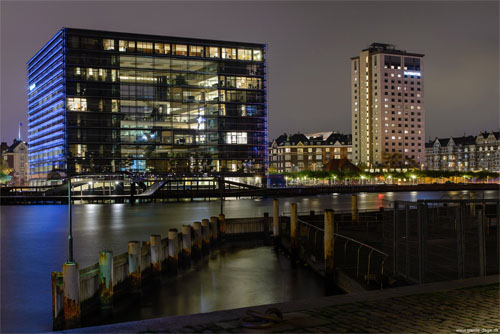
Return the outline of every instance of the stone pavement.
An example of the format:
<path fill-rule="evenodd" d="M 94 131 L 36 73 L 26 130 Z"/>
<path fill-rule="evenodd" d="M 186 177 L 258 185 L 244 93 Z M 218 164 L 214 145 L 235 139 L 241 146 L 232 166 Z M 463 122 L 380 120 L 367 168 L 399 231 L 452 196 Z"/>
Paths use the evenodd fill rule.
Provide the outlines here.
<path fill-rule="evenodd" d="M 397 288 L 334 296 L 269 305 L 183 316 L 172 317 L 84 328 L 68 331 L 68 333 L 113 333 L 117 332 L 154 333 L 265 333 L 269 332 L 284 333 L 463 333 L 500 333 L 499 275 L 480 278 L 433 283 Z M 247 329 L 241 326 L 241 319 L 248 309 L 263 311 L 271 307 L 278 307 L 284 313 L 284 321 L 266 329 Z"/>

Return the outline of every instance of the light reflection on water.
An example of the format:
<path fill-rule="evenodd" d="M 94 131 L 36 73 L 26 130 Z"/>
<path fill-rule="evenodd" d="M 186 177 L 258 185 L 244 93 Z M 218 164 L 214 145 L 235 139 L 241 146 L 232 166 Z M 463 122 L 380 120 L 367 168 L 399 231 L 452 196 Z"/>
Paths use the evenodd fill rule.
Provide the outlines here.
<path fill-rule="evenodd" d="M 61 266 L 67 257 L 67 207 L 62 205 L 33 205 L 29 206 L 1 206 L 1 332 L 28 332 L 46 331 L 51 329 L 51 310 L 50 271 L 61 271 Z M 132 206 L 124 204 L 104 205 L 74 205 L 73 211 L 75 257 L 81 268 L 98 262 L 98 250 L 111 249 L 116 254 L 126 253 L 128 240 L 148 240 L 151 233 L 166 236 L 169 228 L 177 227 L 179 231 L 182 225 L 220 214 L 220 202 L 189 202 L 161 204 L 147 204 Z M 206 277 L 210 284 L 199 284 L 199 301 L 193 302 L 193 296 L 183 296 L 175 305 L 184 305 L 170 311 L 175 314 L 212 311 L 233 300 L 231 295 L 217 292 L 218 286 L 230 279 L 224 272 L 235 272 L 231 279 L 246 282 L 249 288 L 253 286 L 255 290 L 239 299 L 255 304 L 262 298 L 258 284 L 265 286 L 274 284 L 274 274 L 285 280 L 277 287 L 284 297 L 290 294 L 292 284 L 289 276 L 297 274 L 293 271 L 275 271 L 287 262 L 276 258 L 267 264 L 272 268 L 267 275 L 258 276 L 261 263 L 257 265 L 250 257 L 244 258 L 231 253 L 226 258 L 216 261 L 201 269 L 197 275 L 190 276 L 192 280 L 202 280 L 201 276 Z M 373 209 L 387 205 L 388 201 L 447 198 L 467 195 L 466 191 L 448 192 L 364 193 L 359 196 L 359 209 Z M 289 211 L 289 204 L 297 201 L 299 211 L 320 210 L 327 208 L 338 210 L 350 209 L 351 195 L 339 194 L 304 197 L 280 198 L 280 212 Z M 225 201 L 224 210 L 227 217 L 244 217 L 261 216 L 266 212 L 272 213 L 272 199 L 246 200 Z M 476 198 L 494 198 L 499 196 L 496 191 L 477 192 Z M 270 294 L 264 303 L 279 302 L 281 297 Z M 159 311 L 152 316 L 160 316 L 166 308 L 158 306 Z M 193 305 L 204 305 L 196 309 Z M 243 270 L 248 265 L 250 270 Z"/>

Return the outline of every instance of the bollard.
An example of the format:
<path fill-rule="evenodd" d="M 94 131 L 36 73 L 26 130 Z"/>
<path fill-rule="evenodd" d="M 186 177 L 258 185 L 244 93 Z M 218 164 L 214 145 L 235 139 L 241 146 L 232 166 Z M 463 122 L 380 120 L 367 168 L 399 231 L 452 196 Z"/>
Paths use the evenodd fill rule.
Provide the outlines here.
<path fill-rule="evenodd" d="M 297 259 L 298 255 L 298 231 L 297 210 L 297 203 L 291 203 L 290 206 L 290 238 L 291 254 L 292 258 Z"/>
<path fill-rule="evenodd" d="M 219 238 L 221 242 L 225 242 L 226 226 L 225 214 L 219 214 L 218 219 L 219 225 L 218 223 L 219 233 Z"/>
<path fill-rule="evenodd" d="M 140 292 L 142 283 L 141 266 L 141 256 L 142 258 L 141 249 L 141 245 L 140 241 L 129 241 L 128 246 L 128 269 L 132 291 L 133 292 Z"/>
<path fill-rule="evenodd" d="M 334 245 L 335 239 L 334 235 L 335 231 L 334 222 L 334 211 L 330 209 L 326 209 L 324 213 L 324 250 L 325 272 L 325 276 L 326 280 L 333 281 L 334 279 Z"/>
<path fill-rule="evenodd" d="M 182 253 L 183 261 L 187 264 L 191 263 L 190 262 L 191 254 L 192 243 L 191 238 L 191 226 L 187 225 L 183 225 L 182 228 Z"/>
<path fill-rule="evenodd" d="M 99 295 L 100 305 L 102 309 L 107 309 L 112 308 L 113 302 L 113 252 L 104 250 L 99 253 Z"/>
<path fill-rule="evenodd" d="M 64 304 L 63 300 L 64 290 L 64 285 L 63 276 L 62 272 L 51 272 L 52 290 L 52 304 L 53 326 L 53 331 L 56 331 L 64 329 Z"/>
<path fill-rule="evenodd" d="M 76 262 L 67 262 L 63 264 L 63 298 L 64 308 L 65 328 L 68 329 L 75 328 L 80 326 L 80 321 L 81 317 L 79 295 L 79 289 L 80 285 L 78 265 Z"/>
<path fill-rule="evenodd" d="M 217 217 L 213 216 L 211 217 L 210 218 L 210 243 L 213 248 L 215 247 L 217 243 L 218 235 Z"/>
<path fill-rule="evenodd" d="M 199 258 L 201 257 L 202 247 L 202 229 L 201 222 L 194 222 L 193 225 L 194 238 L 193 247 L 193 254 L 197 257 L 195 258 Z"/>
<path fill-rule="evenodd" d="M 274 199 L 273 202 L 273 233 L 274 243 L 276 246 L 279 242 L 279 201 L 278 199 Z"/>
<path fill-rule="evenodd" d="M 151 260 L 151 264 L 152 276 L 156 276 L 160 274 L 162 270 L 162 259 L 163 261 L 162 255 L 161 236 L 159 235 L 150 235 L 150 248 Z"/>
<path fill-rule="evenodd" d="M 209 220 L 207 219 L 202 219 L 202 224 L 201 222 L 202 230 L 202 241 L 203 239 L 202 246 L 202 252 L 207 253 L 211 252 L 210 251 L 210 233 Z"/>
<path fill-rule="evenodd" d="M 182 261 L 183 238 L 182 229 L 181 227 L 181 232 L 178 233 L 177 253 L 178 255 L 179 261 Z"/>
<path fill-rule="evenodd" d="M 178 233 L 177 229 L 169 229 L 168 236 L 168 268 L 170 273 L 175 274 L 177 273 L 178 261 L 178 249 L 179 245 L 178 238 Z"/>
<path fill-rule="evenodd" d="M 352 209 L 351 207 L 352 213 L 352 220 L 353 222 L 358 221 L 359 216 L 358 215 L 358 196 L 356 195 L 352 195 L 351 199 L 351 203 Z"/>

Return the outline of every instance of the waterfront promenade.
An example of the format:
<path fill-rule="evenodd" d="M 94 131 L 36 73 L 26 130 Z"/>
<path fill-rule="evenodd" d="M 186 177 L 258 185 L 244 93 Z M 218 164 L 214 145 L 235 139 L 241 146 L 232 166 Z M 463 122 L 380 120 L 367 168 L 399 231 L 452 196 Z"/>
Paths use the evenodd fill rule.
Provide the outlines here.
<path fill-rule="evenodd" d="M 451 184 L 406 184 L 402 185 L 392 184 L 338 184 L 326 186 L 312 186 L 277 188 L 236 188 L 226 187 L 222 193 L 217 187 L 197 187 L 189 186 L 169 187 L 151 186 L 151 191 L 146 191 L 133 197 L 133 203 L 177 202 L 183 199 L 214 199 L 222 197 L 227 198 L 240 198 L 245 197 L 260 198 L 297 197 L 336 194 L 346 194 L 392 192 L 438 192 L 461 191 L 498 191 L 500 186 L 496 183 Z M 68 200 L 67 189 L 64 185 L 48 190 L 41 191 L 38 187 L 6 187 L 0 188 L 0 204 L 5 205 L 42 204 L 67 204 Z M 82 193 L 74 188 L 71 198 L 74 204 L 89 203 L 131 203 L 132 197 L 128 194 L 118 194 L 111 192 L 91 193 Z"/>
<path fill-rule="evenodd" d="M 321 333 L 494 333 L 500 332 L 499 297 L 499 275 L 493 275 L 479 278 L 432 283 L 343 295 L 317 298 L 290 302 L 191 315 L 171 317 L 68 330 L 64 333 L 222 333 L 253 333 L 257 332 L 296 333 L 314 332 Z M 249 309 L 262 312 L 271 307 L 278 307 L 283 313 L 284 321 L 264 330 L 243 328 L 241 320 Z"/>

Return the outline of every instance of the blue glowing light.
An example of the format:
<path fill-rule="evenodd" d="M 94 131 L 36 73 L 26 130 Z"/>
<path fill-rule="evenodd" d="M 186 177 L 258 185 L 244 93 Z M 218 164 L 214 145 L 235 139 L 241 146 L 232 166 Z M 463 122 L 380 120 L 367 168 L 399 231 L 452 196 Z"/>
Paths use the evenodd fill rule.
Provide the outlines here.
<path fill-rule="evenodd" d="M 410 75 L 417 76 L 421 76 L 421 73 L 416 71 L 404 71 L 404 75 L 408 75 L 412 76 Z"/>

